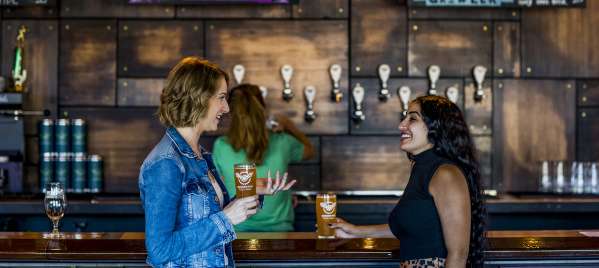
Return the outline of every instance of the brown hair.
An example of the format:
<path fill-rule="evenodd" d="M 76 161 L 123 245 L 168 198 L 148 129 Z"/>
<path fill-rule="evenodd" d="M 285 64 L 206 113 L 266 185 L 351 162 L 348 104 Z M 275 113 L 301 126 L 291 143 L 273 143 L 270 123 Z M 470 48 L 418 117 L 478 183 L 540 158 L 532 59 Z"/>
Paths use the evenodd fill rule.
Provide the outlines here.
<path fill-rule="evenodd" d="M 192 127 L 198 124 L 200 120 L 206 116 L 209 106 L 209 101 L 218 91 L 224 78 L 228 86 L 229 79 L 228 74 L 218 66 L 208 61 L 194 57 L 188 57 L 179 62 L 169 73 L 166 84 L 163 89 L 160 98 L 160 105 L 157 114 L 163 126 L 184 127 Z"/>
<path fill-rule="evenodd" d="M 238 151 L 242 148 L 246 150 L 246 160 L 261 165 L 267 151 L 269 143 L 269 137 L 266 125 L 266 119 L 265 106 L 259 89 L 256 85 L 243 84 L 234 88 L 229 92 L 230 114 L 232 118 L 230 126 L 227 133 L 227 140 L 234 150 Z"/>

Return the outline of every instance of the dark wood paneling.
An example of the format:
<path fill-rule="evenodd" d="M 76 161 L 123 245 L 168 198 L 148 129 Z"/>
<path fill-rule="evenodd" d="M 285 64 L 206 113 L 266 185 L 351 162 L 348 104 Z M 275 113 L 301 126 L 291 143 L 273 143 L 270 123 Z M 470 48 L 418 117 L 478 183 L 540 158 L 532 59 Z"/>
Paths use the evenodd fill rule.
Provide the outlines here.
<path fill-rule="evenodd" d="M 351 74 L 355 76 L 378 76 L 378 66 L 382 64 L 388 64 L 391 68 L 391 76 L 406 76 L 407 43 L 406 32 L 407 17 L 405 4 L 403 4 L 398 1 L 374 0 L 365 1 L 355 0 L 351 0 L 351 38 L 350 42 L 351 48 Z"/>
<path fill-rule="evenodd" d="M 321 189 L 320 174 L 320 165 L 310 165 L 294 164 L 290 164 L 288 171 L 288 181 L 293 179 L 297 180 L 292 189 L 294 191 L 317 191 Z"/>
<path fill-rule="evenodd" d="M 43 7 L 30 6 L 26 7 L 10 7 L 2 8 L 2 19 L 17 18 L 27 18 L 44 19 L 57 18 L 59 13 L 57 7 Z"/>
<path fill-rule="evenodd" d="M 266 105 L 271 114 L 279 113 L 290 118 L 299 130 L 306 134 L 336 134 L 348 132 L 348 76 L 347 62 L 348 44 L 337 40 L 348 40 L 347 21 L 326 20 L 322 21 L 279 21 L 275 24 L 268 21 L 206 21 L 206 57 L 230 72 L 235 64 L 242 64 L 245 68 L 245 76 L 242 82 L 258 84 L 267 88 Z M 330 99 L 332 84 L 328 68 L 333 64 L 340 64 L 343 70 L 339 86 L 345 97 L 340 103 L 333 103 Z M 307 106 L 303 92 L 306 86 L 315 86 L 316 92 L 313 110 L 320 116 L 311 124 L 303 121 Z M 293 66 L 293 74 L 289 85 L 296 97 L 287 102 L 281 98 L 284 85 L 280 69 L 285 63 Z M 223 121 L 218 133 L 225 133 L 227 128 Z M 230 87 L 236 83 L 232 77 Z"/>
<path fill-rule="evenodd" d="M 474 96 L 476 94 L 477 88 L 476 82 L 471 78 L 465 78 L 465 96 L 464 94 L 465 102 L 465 115 L 467 123 L 470 125 L 471 132 L 474 134 L 492 134 L 493 130 L 493 92 L 491 88 L 493 84 L 492 79 L 485 79 L 483 82 L 483 91 L 486 97 L 482 102 L 475 101 Z"/>
<path fill-rule="evenodd" d="M 364 88 L 365 92 L 364 100 L 362 104 L 362 110 L 366 116 L 365 120 L 358 124 L 352 120 L 351 125 L 351 134 L 400 134 L 398 127 L 403 109 L 403 104 L 400 99 L 398 93 L 398 89 L 403 86 L 408 86 L 411 90 L 410 103 L 419 96 L 427 94 L 429 87 L 429 81 L 425 79 L 390 79 L 388 82 L 388 87 L 391 93 L 391 99 L 385 102 L 381 102 L 378 98 L 378 94 L 380 87 L 380 79 L 351 79 L 352 90 L 358 83 Z M 457 87 L 459 91 L 459 100 L 457 104 L 463 111 L 463 107 L 464 93 L 461 79 L 440 79 L 437 83 L 437 89 L 440 95 L 445 96 L 445 92 L 448 87 L 453 86 Z M 350 114 L 353 114 L 356 108 L 352 96 Z"/>
<path fill-rule="evenodd" d="M 300 162 L 303 164 L 319 164 L 321 160 L 321 149 L 320 136 L 308 136 L 308 138 L 313 145 L 315 152 L 315 157 L 311 158 Z"/>
<path fill-rule="evenodd" d="M 495 182 L 503 181 L 503 191 L 535 191 L 537 183 L 537 165 L 539 161 L 548 160 L 574 160 L 576 145 L 576 131 L 575 80 L 531 80 L 497 79 L 494 82 L 494 93 L 493 172 L 493 178 Z"/>
<path fill-rule="evenodd" d="M 409 76 L 428 76 L 427 70 L 430 65 L 438 65 L 441 70 L 440 77 L 449 76 L 470 76 L 472 72 L 473 67 L 477 65 L 488 66 L 492 66 L 492 23 L 488 21 L 473 21 L 467 22 L 459 21 L 409 21 L 408 38 L 408 72 Z"/>
<path fill-rule="evenodd" d="M 487 75 L 498 77 L 521 77 L 520 42 L 520 24 L 516 22 L 494 22 L 493 53 L 493 62 L 494 64 L 493 73 Z"/>
<path fill-rule="evenodd" d="M 599 25 L 599 16 L 594 15 L 599 11 L 599 1 L 587 1 L 586 8 L 527 9 L 522 10 L 522 77 L 582 77 L 589 78 L 596 77 L 599 72 L 599 37 L 596 25 Z"/>
<path fill-rule="evenodd" d="M 580 107 L 599 106 L 599 80 L 578 80 L 577 83 L 577 105 Z"/>
<path fill-rule="evenodd" d="M 322 137 L 322 191 L 336 190 L 340 191 L 351 190 L 403 190 L 408 182 L 411 165 L 405 153 L 400 150 L 400 136 L 375 137 L 351 137 L 347 136 L 335 137 Z"/>
<path fill-rule="evenodd" d="M 166 77 L 171 69 L 181 60 L 186 57 L 192 56 L 203 57 L 204 52 L 203 49 L 203 22 L 192 20 L 167 20 L 163 21 L 155 20 L 123 20 L 119 22 L 118 40 L 119 44 L 118 49 L 119 56 L 118 67 L 118 75 L 129 77 Z"/>
<path fill-rule="evenodd" d="M 160 103 L 160 96 L 163 88 L 166 82 L 166 79 L 154 78 L 119 78 L 117 86 L 117 106 L 145 106 L 158 107 Z"/>
<path fill-rule="evenodd" d="M 349 16 L 349 0 L 301 0 L 298 5 L 292 5 L 292 18 L 297 19 L 347 19 Z"/>
<path fill-rule="evenodd" d="M 174 18 L 175 12 L 174 6 L 170 5 L 126 5 L 118 4 L 118 1 L 114 0 L 87 0 L 83 1 L 79 0 L 60 0 L 60 16 L 64 18 Z"/>
<path fill-rule="evenodd" d="M 60 54 L 59 105 L 115 105 L 116 60 L 116 20 L 61 20 L 60 29 Z"/>
<path fill-rule="evenodd" d="M 599 142 L 597 142 L 599 135 L 599 108 L 579 108 L 577 111 L 577 118 L 578 122 L 577 129 L 577 155 L 576 159 L 582 161 L 599 161 Z"/>
<path fill-rule="evenodd" d="M 289 19 L 291 16 L 291 9 L 290 5 L 239 5 L 235 6 L 225 5 L 203 5 L 199 6 L 181 6 L 177 7 L 176 18 L 200 18 L 204 19 L 227 18 L 245 19 L 249 18 L 272 19 Z"/>
<path fill-rule="evenodd" d="M 408 11 L 409 19 L 446 19 L 469 20 L 520 20 L 520 9 L 493 8 L 452 8 L 448 7 L 438 8 L 423 8 L 411 7 Z"/>
<path fill-rule="evenodd" d="M 492 180 L 492 142 L 493 138 L 490 136 L 483 136 L 473 135 L 472 138 L 474 139 L 477 149 L 478 156 L 479 156 L 482 169 L 483 179 L 484 184 L 486 187 L 486 189 L 496 189 L 496 185 Z"/>
<path fill-rule="evenodd" d="M 98 154 L 103 157 L 104 171 L 104 188 L 106 193 L 139 193 L 138 180 L 140 167 L 147 156 L 163 136 L 166 130 L 160 124 L 159 119 L 154 115 L 157 109 L 149 108 L 62 108 L 61 112 L 67 118 L 79 118 L 87 120 L 88 148 L 88 154 Z"/>
<path fill-rule="evenodd" d="M 58 22 L 49 20 L 3 20 L 2 26 L 2 74 L 7 77 L 12 78 L 12 71 L 14 67 L 14 49 L 19 28 L 24 25 L 28 30 L 25 36 L 25 40 L 23 52 L 23 69 L 27 71 L 27 77 L 23 85 L 23 110 L 34 111 L 49 110 L 53 118 L 57 118 L 57 81 L 58 73 L 57 69 L 58 59 Z M 26 116 L 24 119 L 24 131 L 25 135 L 37 135 L 38 131 L 37 122 L 46 117 L 42 116 Z"/>

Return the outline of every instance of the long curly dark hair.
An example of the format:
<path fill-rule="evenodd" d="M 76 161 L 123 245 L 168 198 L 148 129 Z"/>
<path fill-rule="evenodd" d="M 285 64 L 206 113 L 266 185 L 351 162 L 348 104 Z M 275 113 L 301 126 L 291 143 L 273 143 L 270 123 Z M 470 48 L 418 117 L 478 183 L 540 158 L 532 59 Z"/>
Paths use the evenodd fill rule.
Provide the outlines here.
<path fill-rule="evenodd" d="M 475 144 L 471 136 L 469 128 L 459 107 L 449 100 L 445 98 L 434 95 L 419 96 L 413 103 L 420 103 L 422 118 L 428 129 L 428 139 L 434 145 L 434 149 L 437 155 L 447 158 L 457 163 L 465 174 L 470 194 L 471 214 L 471 227 L 469 248 L 469 252 L 467 262 L 467 267 L 484 267 L 484 251 L 486 247 L 486 236 L 488 220 L 487 208 L 483 191 L 482 175 L 480 163 Z"/>

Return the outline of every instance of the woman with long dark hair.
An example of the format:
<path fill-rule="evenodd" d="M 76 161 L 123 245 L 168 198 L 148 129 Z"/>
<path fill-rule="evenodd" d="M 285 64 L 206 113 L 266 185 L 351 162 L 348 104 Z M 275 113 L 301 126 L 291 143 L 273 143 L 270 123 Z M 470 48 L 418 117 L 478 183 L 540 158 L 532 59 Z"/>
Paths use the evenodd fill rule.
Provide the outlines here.
<path fill-rule="evenodd" d="M 481 169 L 475 146 L 467 124 L 459 108 L 448 99 L 434 95 L 420 96 L 409 105 L 406 118 L 398 125 L 401 132 L 401 150 L 405 151 L 412 162 L 412 169 L 409 181 L 402 197 L 390 215 L 388 224 L 369 226 L 356 226 L 339 219 L 331 226 L 337 228 L 336 235 L 341 238 L 364 237 L 397 237 L 400 241 L 400 267 L 483 267 L 488 215 L 483 190 Z"/>

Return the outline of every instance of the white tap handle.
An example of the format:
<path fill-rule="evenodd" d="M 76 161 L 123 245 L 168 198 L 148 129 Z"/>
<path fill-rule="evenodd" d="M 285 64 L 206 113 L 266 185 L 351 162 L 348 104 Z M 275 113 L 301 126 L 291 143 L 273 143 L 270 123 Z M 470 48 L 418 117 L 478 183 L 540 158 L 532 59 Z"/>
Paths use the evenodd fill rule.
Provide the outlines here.
<path fill-rule="evenodd" d="M 239 64 L 238 64 L 233 67 L 233 71 L 234 77 L 238 85 L 240 85 L 242 82 L 244 76 L 245 70 L 243 65 Z"/>
<path fill-rule="evenodd" d="M 390 73 L 390 66 L 386 64 L 381 64 L 378 69 L 378 73 L 382 83 L 382 88 L 386 89 L 387 87 L 387 83 L 389 79 Z"/>
<path fill-rule="evenodd" d="M 341 78 L 342 70 L 341 66 L 338 64 L 332 64 L 330 68 L 330 74 L 332 79 L 334 83 L 334 88 L 339 88 L 339 82 Z"/>
<path fill-rule="evenodd" d="M 281 68 L 281 74 L 285 83 L 285 87 L 287 88 L 291 87 L 289 85 L 292 75 L 293 71 L 293 69 L 291 65 L 283 65 Z"/>
<path fill-rule="evenodd" d="M 457 88 L 452 86 L 447 89 L 446 94 L 447 98 L 454 103 L 457 103 L 458 99 L 458 97 L 459 93 Z"/>
<path fill-rule="evenodd" d="M 477 84 L 478 88 L 481 88 L 483 83 L 486 71 L 486 68 L 480 65 L 477 66 L 476 65 L 473 71 L 474 77 Z"/>
<path fill-rule="evenodd" d="M 436 82 L 438 81 L 440 74 L 440 67 L 436 65 L 431 65 L 428 70 L 429 80 L 430 78 L 431 84 L 431 88 L 435 88 L 436 86 Z"/>
<path fill-rule="evenodd" d="M 259 89 L 261 93 L 263 100 L 264 101 L 266 102 L 267 88 L 264 86 L 259 86 Z"/>
<path fill-rule="evenodd" d="M 359 84 L 354 87 L 352 93 L 354 100 L 356 104 L 356 108 L 357 110 L 361 110 L 361 105 L 364 99 L 364 96 L 365 92 L 363 86 L 362 88 Z"/>
<path fill-rule="evenodd" d="M 308 100 L 309 110 L 312 110 L 312 105 L 315 98 L 315 93 L 316 95 L 315 88 L 316 87 L 310 86 L 306 86 L 304 91 L 307 102 Z"/>
<path fill-rule="evenodd" d="M 398 89 L 398 94 L 404 106 L 404 110 L 407 110 L 409 104 L 408 103 L 411 93 L 411 89 L 407 86 L 403 86 Z"/>

